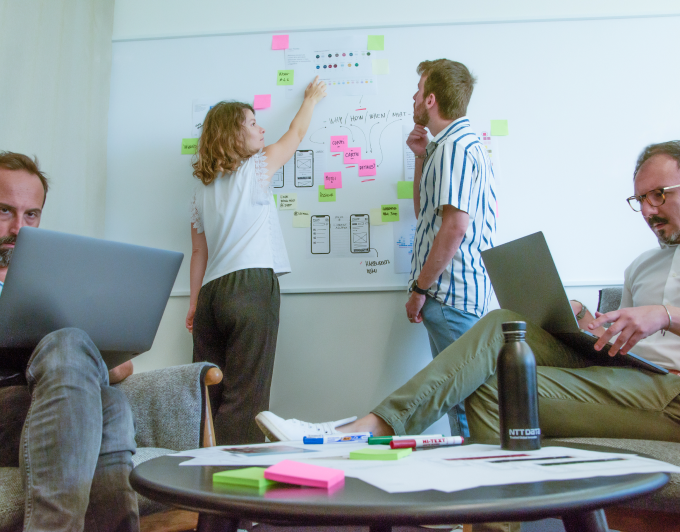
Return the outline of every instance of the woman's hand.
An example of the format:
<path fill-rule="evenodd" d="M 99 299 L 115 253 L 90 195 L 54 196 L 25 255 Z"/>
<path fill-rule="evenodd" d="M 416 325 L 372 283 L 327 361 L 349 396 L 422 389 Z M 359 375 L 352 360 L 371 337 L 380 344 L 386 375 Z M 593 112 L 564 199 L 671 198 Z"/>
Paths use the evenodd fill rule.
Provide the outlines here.
<path fill-rule="evenodd" d="M 327 96 L 326 91 L 326 85 L 324 81 L 319 82 L 319 76 L 314 77 L 316 78 L 306 87 L 304 98 L 311 100 L 314 104 L 318 103 L 322 99 Z"/>
<path fill-rule="evenodd" d="M 188 312 L 186 318 L 185 324 L 187 329 L 190 333 L 193 333 L 193 322 L 196 309 L 195 307 L 190 307 Z"/>

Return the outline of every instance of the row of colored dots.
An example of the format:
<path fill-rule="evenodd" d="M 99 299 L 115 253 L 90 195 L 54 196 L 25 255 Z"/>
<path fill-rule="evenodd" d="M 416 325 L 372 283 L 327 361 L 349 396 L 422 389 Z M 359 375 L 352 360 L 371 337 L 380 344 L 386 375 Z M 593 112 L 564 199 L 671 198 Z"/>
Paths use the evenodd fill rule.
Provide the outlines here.
<path fill-rule="evenodd" d="M 332 64 L 334 65 L 323 65 L 323 67 L 324 69 L 329 68 L 336 68 L 339 66 L 336 64 Z M 352 65 L 350 62 L 346 65 L 349 67 L 353 66 Z M 358 67 L 360 65 L 357 63 L 356 62 L 354 66 Z M 318 69 L 322 68 L 318 65 L 315 67 Z M 340 67 L 346 66 L 344 64 L 340 64 Z"/>
<path fill-rule="evenodd" d="M 366 55 L 370 56 L 372 54 L 369 52 L 362 52 L 362 55 Z M 339 53 L 335 53 L 334 56 L 336 57 L 340 57 L 340 55 Z M 333 54 L 329 53 L 328 56 L 329 58 L 333 57 Z M 320 59 L 321 56 L 320 55 L 316 55 L 316 59 Z M 344 57 L 346 56 L 346 53 L 342 53 L 341 56 Z M 354 54 L 350 52 L 349 55 L 350 57 L 354 55 Z M 358 57 L 358 52 L 357 55 Z"/>

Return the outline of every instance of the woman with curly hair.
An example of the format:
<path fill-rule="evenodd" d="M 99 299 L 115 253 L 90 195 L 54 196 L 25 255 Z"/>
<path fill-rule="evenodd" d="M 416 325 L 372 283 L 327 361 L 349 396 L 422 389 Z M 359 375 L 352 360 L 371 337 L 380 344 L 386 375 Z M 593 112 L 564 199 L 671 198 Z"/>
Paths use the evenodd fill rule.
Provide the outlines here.
<path fill-rule="evenodd" d="M 262 442 L 264 437 L 253 420 L 257 413 L 268 408 L 279 321 L 280 294 L 277 276 L 291 271 L 279 223 L 271 185 L 272 175 L 292 157 L 306 133 L 316 104 L 326 96 L 325 84 L 317 78 L 305 90 L 304 100 L 289 129 L 276 143 L 265 146 L 264 129 L 257 124 L 252 105 L 236 102 L 220 102 L 208 112 L 202 128 L 193 175 L 200 180 L 193 195 L 191 222 L 192 252 L 190 268 L 190 306 L 185 325 L 193 335 L 193 360 L 217 364 L 224 373 L 223 384 L 209 387 L 217 444 L 238 444 Z"/>

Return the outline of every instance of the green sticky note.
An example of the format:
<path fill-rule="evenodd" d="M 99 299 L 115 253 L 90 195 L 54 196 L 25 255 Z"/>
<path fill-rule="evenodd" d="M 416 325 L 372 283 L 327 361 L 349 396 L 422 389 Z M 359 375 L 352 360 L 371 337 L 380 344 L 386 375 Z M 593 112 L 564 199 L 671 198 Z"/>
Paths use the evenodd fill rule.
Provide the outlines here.
<path fill-rule="evenodd" d="M 509 136 L 508 127 L 508 120 L 491 120 L 491 132 L 490 130 L 492 136 Z"/>
<path fill-rule="evenodd" d="M 367 50 L 384 50 L 384 35 L 369 35 L 367 43 Z"/>
<path fill-rule="evenodd" d="M 319 185 L 318 196 L 318 202 L 336 202 L 336 189 L 326 189 L 324 185 Z"/>
<path fill-rule="evenodd" d="M 194 138 L 186 138 L 182 139 L 182 143 L 181 154 L 196 154 L 198 147 L 198 140 L 200 139 Z"/>
<path fill-rule="evenodd" d="M 277 85 L 294 85 L 294 70 L 278 70 L 277 81 Z"/>
<path fill-rule="evenodd" d="M 399 204 L 393 204 L 391 205 L 382 205 L 381 210 L 382 222 L 395 222 L 399 221 Z"/>
<path fill-rule="evenodd" d="M 350 460 L 397 460 L 405 457 L 411 454 L 413 450 L 410 448 L 398 449 L 389 449 L 382 447 L 370 447 L 359 450 L 350 452 Z"/>
<path fill-rule="evenodd" d="M 275 207 L 279 208 L 278 207 L 277 194 L 273 194 L 275 203 Z"/>
<path fill-rule="evenodd" d="M 388 59 L 372 59 L 372 71 L 374 75 L 385 75 L 389 74 L 389 64 Z"/>
<path fill-rule="evenodd" d="M 224 471 L 213 474 L 213 483 L 227 484 L 241 486 L 256 488 L 260 488 L 270 486 L 277 484 L 276 482 L 264 478 L 264 473 L 266 468 L 260 467 L 250 467 L 241 469 Z"/>
<path fill-rule="evenodd" d="M 397 193 L 398 199 L 413 199 L 413 181 L 397 181 Z"/>

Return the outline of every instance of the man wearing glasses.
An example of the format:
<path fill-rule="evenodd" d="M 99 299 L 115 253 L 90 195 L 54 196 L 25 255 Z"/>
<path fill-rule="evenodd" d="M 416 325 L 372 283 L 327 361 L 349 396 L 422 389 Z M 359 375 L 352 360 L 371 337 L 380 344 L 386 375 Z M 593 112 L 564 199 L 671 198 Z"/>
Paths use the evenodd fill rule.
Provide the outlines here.
<path fill-rule="evenodd" d="M 541 433 L 545 437 L 608 437 L 680 441 L 680 270 L 680 140 L 648 146 L 639 157 L 634 175 L 634 196 L 628 199 L 633 210 L 640 212 L 659 239 L 660 248 L 643 253 L 626 269 L 621 309 L 594 317 L 586 310 L 578 325 L 600 336 L 595 346 L 600 351 L 610 339 L 613 345 L 607 355 L 626 354 L 629 350 L 671 371 L 666 376 L 629 367 L 594 366 L 591 360 L 533 324 L 527 323 L 527 340 L 537 360 Z M 389 396 L 367 416 L 343 425 L 333 422 L 312 424 L 296 420 L 284 420 L 269 412 L 260 413 L 256 419 L 262 430 L 272 439 L 293 440 L 315 432 L 339 432 L 372 431 L 374 435 L 419 434 L 460 402 L 465 401 L 471 437 L 479 441 L 499 441 L 498 394 L 496 376 L 496 358 L 503 341 L 500 324 L 507 321 L 523 320 L 522 316 L 506 310 L 498 310 L 488 314 L 408 382 Z M 613 322 L 607 331 L 602 327 L 606 322 Z"/>

